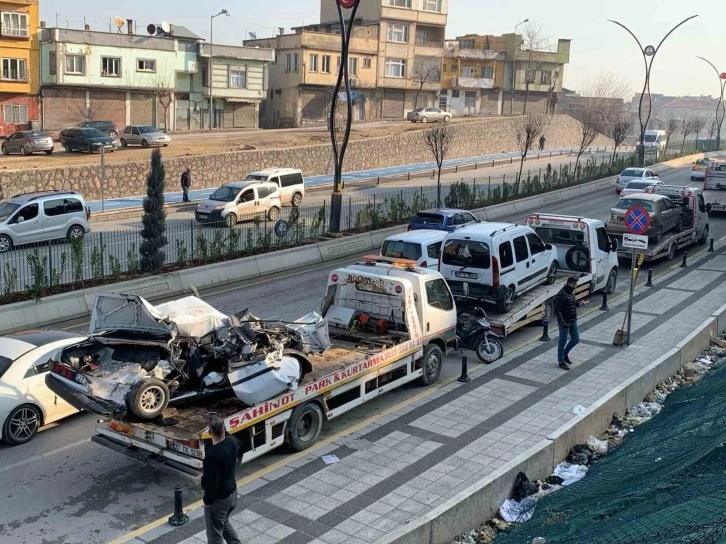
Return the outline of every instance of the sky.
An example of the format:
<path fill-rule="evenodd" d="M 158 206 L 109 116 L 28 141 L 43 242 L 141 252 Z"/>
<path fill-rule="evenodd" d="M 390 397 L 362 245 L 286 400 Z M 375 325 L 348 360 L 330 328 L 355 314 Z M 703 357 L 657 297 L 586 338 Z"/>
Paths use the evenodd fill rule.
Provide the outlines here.
<path fill-rule="evenodd" d="M 606 20 L 615 19 L 629 27 L 644 46 L 657 44 L 673 26 L 691 15 L 700 15 L 676 30 L 664 43 L 655 59 L 651 75 L 651 92 L 673 95 L 719 95 L 719 82 L 713 69 L 695 56 L 704 56 L 726 73 L 726 35 L 723 24 L 726 14 L 726 2 L 722 0 L 700 0 L 691 4 L 682 0 L 449 0 L 447 39 L 469 33 L 497 35 L 512 32 L 515 25 L 525 17 L 542 24 L 545 34 L 555 42 L 559 38 L 572 39 L 570 64 L 565 68 L 564 86 L 575 90 L 601 73 L 610 72 L 626 81 L 634 94 L 642 89 L 644 78 L 643 58 L 634 39 L 624 30 Z M 185 26 L 209 40 L 210 16 L 225 8 L 231 13 L 229 17 L 220 16 L 214 20 L 214 42 L 238 46 L 250 31 L 261 38 L 273 35 L 278 27 L 286 28 L 319 22 L 319 0 L 235 0 L 211 0 L 207 3 L 196 0 L 124 0 L 115 8 L 111 3 L 70 0 L 52 3 L 48 0 L 41 0 L 41 19 L 51 26 L 82 28 L 85 20 L 93 30 L 109 30 L 109 20 L 116 16 L 135 20 L 137 28 L 144 29 L 148 23 L 168 22 Z"/>

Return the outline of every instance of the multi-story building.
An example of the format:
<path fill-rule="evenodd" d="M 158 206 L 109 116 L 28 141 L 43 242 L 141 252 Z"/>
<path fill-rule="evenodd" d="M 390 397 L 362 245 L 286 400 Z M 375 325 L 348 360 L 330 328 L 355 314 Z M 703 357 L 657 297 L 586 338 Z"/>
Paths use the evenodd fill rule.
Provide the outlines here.
<path fill-rule="evenodd" d="M 15 131 L 29 128 L 31 121 L 39 119 L 38 102 L 39 75 L 38 70 L 38 41 L 37 32 L 39 16 L 38 0 L 0 0 L 0 138 Z"/>
<path fill-rule="evenodd" d="M 211 118 L 213 128 L 258 127 L 259 106 L 266 93 L 267 64 L 274 59 L 274 51 L 257 48 L 218 46 L 211 47 L 203 39 L 182 26 L 170 26 L 165 31 L 155 25 L 149 25 L 145 34 L 136 32 L 132 21 L 128 21 L 126 31 L 117 33 L 55 28 L 41 29 L 40 71 L 42 80 L 41 107 L 44 130 L 56 131 L 87 119 L 113 120 L 119 127 L 128 124 L 151 124 L 167 130 L 181 130 L 209 127 Z M 210 71 L 212 82 L 211 94 L 214 100 L 214 115 L 210 116 Z M 213 60 L 213 70 L 209 71 L 210 53 Z"/>

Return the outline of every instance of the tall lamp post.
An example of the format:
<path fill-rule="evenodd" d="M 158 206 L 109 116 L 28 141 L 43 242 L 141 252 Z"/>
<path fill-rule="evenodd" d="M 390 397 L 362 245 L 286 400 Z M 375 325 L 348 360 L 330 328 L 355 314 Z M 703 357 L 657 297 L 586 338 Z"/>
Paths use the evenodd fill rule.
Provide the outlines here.
<path fill-rule="evenodd" d="M 225 9 L 223 9 L 218 13 L 211 16 L 210 21 L 210 58 L 208 71 L 210 95 L 209 99 L 210 113 L 210 117 L 209 130 L 211 131 L 213 127 L 214 116 L 213 99 L 213 19 L 222 15 L 230 16 L 229 12 Z"/>
<path fill-rule="evenodd" d="M 333 191 L 331 199 L 330 232 L 337 233 L 341 232 L 342 209 L 342 175 L 343 163 L 351 129 L 352 119 L 352 99 L 350 89 L 350 80 L 348 74 L 348 53 L 353 24 L 360 0 L 336 0 L 340 24 L 341 44 L 341 59 L 334 91 L 331 101 L 329 127 L 333 155 L 335 166 Z M 340 146 L 338 145 L 335 128 L 336 109 L 339 93 L 343 84 L 345 85 L 347 113 L 346 125 Z M 347 19 L 347 24 L 344 16 L 343 9 L 350 10 Z"/>
<path fill-rule="evenodd" d="M 641 43 L 632 31 L 620 22 L 612 20 L 607 20 L 626 30 L 635 40 L 643 56 L 645 71 L 645 77 L 643 90 L 639 102 L 638 112 L 640 127 L 640 136 L 638 146 L 638 159 L 641 166 L 644 164 L 644 143 L 645 131 L 651 116 L 652 104 L 652 98 L 650 90 L 650 76 L 653 62 L 658 51 L 665 40 L 679 27 L 688 21 L 698 16 L 698 14 L 685 19 L 672 28 L 662 39 L 656 47 L 649 45 L 643 47 Z M 648 115 L 643 123 L 642 112 L 643 101 L 647 90 L 649 100 Z"/>
<path fill-rule="evenodd" d="M 517 32 L 517 28 L 523 24 L 529 22 L 528 18 L 515 25 L 514 34 L 514 49 L 513 56 L 512 79 L 512 86 L 510 102 L 510 116 L 513 116 L 513 105 L 515 92 L 516 80 L 516 63 L 517 43 L 516 38 Z"/>
<path fill-rule="evenodd" d="M 716 136 L 716 149 L 720 149 L 720 138 L 722 125 L 726 114 L 726 107 L 724 104 L 724 93 L 726 86 L 726 72 L 720 72 L 713 63 L 702 57 L 698 56 L 698 58 L 709 64 L 714 70 L 719 78 L 720 92 L 719 100 L 716 107 L 716 121 L 718 129 Z"/>

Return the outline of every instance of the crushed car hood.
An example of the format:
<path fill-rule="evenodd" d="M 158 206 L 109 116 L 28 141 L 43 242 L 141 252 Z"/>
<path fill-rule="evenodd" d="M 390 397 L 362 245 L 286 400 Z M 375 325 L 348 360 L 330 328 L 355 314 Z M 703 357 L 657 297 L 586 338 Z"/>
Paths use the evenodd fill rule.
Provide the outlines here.
<path fill-rule="evenodd" d="M 182 336 L 198 340 L 215 331 L 223 334 L 229 323 L 228 316 L 220 312 L 199 298 L 193 296 L 189 296 L 184 298 L 168 302 L 154 307 L 155 312 L 164 320 L 175 325 L 177 333 Z"/>

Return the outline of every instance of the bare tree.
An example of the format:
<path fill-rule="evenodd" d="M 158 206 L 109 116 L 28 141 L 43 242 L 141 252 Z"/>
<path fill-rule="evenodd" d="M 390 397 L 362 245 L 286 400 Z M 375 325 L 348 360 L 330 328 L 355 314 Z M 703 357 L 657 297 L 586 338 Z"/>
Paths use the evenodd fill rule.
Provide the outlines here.
<path fill-rule="evenodd" d="M 530 84 L 533 83 L 528 76 L 540 67 L 541 63 L 538 59 L 538 53 L 545 50 L 549 49 L 550 38 L 544 34 L 542 22 L 534 21 L 530 21 L 524 27 L 522 34 L 522 48 L 526 53 L 526 59 L 525 64 L 526 68 L 525 79 L 525 98 L 523 106 L 523 114 L 527 114 L 527 106 L 530 88 Z"/>
<path fill-rule="evenodd" d="M 617 149 L 623 144 L 633 128 L 633 120 L 631 115 L 623 113 L 619 118 L 612 121 L 610 125 L 610 135 L 614 143 L 614 147 L 612 159 L 614 161 L 616 157 Z"/>
<path fill-rule="evenodd" d="M 525 160 L 530 149 L 534 143 L 544 132 L 549 122 L 548 116 L 541 114 L 528 114 L 519 120 L 515 134 L 518 147 L 521 155 L 520 168 L 515 185 L 515 194 L 518 194 L 520 180 Z"/>
<path fill-rule="evenodd" d="M 577 168 L 581 157 L 585 150 L 589 148 L 597 137 L 597 136 L 605 131 L 606 125 L 605 117 L 598 110 L 591 108 L 584 108 L 580 113 L 580 137 L 578 153 L 575 164 L 575 168 Z"/>
<path fill-rule="evenodd" d="M 688 136 L 695 132 L 695 123 L 693 117 L 686 117 L 681 122 L 681 132 L 683 136 L 681 151 L 681 155 L 682 154 L 685 146 L 685 142 Z"/>
<path fill-rule="evenodd" d="M 679 129 L 679 120 L 671 117 L 667 121 L 665 129 L 666 133 L 666 142 L 665 151 L 667 155 L 668 150 L 668 146 L 672 135 L 678 133 Z"/>
<path fill-rule="evenodd" d="M 423 132 L 423 139 L 426 146 L 431 150 L 438 168 L 437 193 L 437 207 L 441 207 L 441 171 L 443 163 L 450 150 L 451 145 L 454 138 L 454 134 L 449 124 L 440 123 Z"/>
<path fill-rule="evenodd" d="M 419 96 L 422 91 L 424 86 L 428 83 L 435 83 L 440 81 L 441 77 L 441 69 L 439 65 L 428 62 L 416 62 L 411 70 L 410 77 L 411 81 L 417 84 L 417 88 L 413 105 L 414 109 L 418 107 L 418 102 Z"/>
<path fill-rule="evenodd" d="M 706 118 L 701 116 L 693 116 L 693 131 L 696 135 L 696 148 L 698 148 L 698 143 L 700 134 L 706 126 L 707 122 Z"/>

